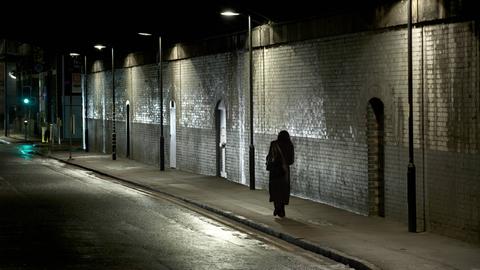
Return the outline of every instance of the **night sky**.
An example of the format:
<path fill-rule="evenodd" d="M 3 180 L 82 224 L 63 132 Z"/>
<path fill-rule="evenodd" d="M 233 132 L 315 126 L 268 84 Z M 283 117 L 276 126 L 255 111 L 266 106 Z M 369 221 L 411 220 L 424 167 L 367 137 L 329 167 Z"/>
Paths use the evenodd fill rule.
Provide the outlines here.
<path fill-rule="evenodd" d="M 291 21 L 303 18 L 318 17 L 348 9 L 356 9 L 351 4 L 360 1 L 313 1 L 309 0 L 287 1 L 242 1 L 226 0 L 204 1 L 175 1 L 171 2 L 146 0 L 128 1 L 119 1 L 115 4 L 111 1 L 81 1 L 49 2 L 45 1 L 7 2 L 2 6 L 9 12 L 4 13 L 5 22 L 0 31 L 0 37 L 26 42 L 53 50 L 61 51 L 80 50 L 91 47 L 93 43 L 107 43 L 126 48 L 134 48 L 136 43 L 140 42 L 136 33 L 142 31 L 161 35 L 166 45 L 182 41 L 191 41 L 247 30 L 247 17 L 237 17 L 229 18 L 218 15 L 227 8 L 231 8 L 237 11 L 250 14 L 255 21 L 252 26 L 267 22 L 267 18 L 276 23 Z M 363 1 L 373 3 L 380 0 Z"/>

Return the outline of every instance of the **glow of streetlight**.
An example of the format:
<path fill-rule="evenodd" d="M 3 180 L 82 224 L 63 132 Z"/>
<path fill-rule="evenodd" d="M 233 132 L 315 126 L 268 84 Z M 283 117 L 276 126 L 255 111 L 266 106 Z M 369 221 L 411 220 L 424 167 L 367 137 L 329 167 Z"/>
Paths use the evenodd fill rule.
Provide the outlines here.
<path fill-rule="evenodd" d="M 8 74 L 11 78 L 16 80 L 17 78 L 14 73 L 15 72 L 10 71 L 9 73 L 8 71 Z"/>
<path fill-rule="evenodd" d="M 73 52 L 69 54 L 71 57 L 76 57 L 81 55 L 78 53 Z"/>
<path fill-rule="evenodd" d="M 101 50 L 107 47 L 104 45 L 98 44 L 93 47 L 99 50 Z"/>
<path fill-rule="evenodd" d="M 241 14 L 236 12 L 230 11 L 226 11 L 219 13 L 223 16 L 237 16 Z"/>
<path fill-rule="evenodd" d="M 153 34 L 144 32 L 140 32 L 136 34 L 139 34 L 137 35 L 146 36 L 150 36 Z"/>

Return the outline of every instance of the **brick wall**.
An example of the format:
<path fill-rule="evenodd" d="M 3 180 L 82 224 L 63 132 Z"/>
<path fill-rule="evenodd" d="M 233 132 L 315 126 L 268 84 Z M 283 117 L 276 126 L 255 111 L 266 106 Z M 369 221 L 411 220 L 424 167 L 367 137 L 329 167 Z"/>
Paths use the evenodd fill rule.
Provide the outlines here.
<path fill-rule="evenodd" d="M 479 32 L 478 25 L 473 22 L 424 27 L 423 32 L 424 41 L 423 48 L 424 59 L 423 64 L 423 115 L 425 115 L 423 140 L 425 152 L 426 204 L 428 225 L 430 230 L 474 242 L 480 242 L 480 141 L 480 88 L 479 83 L 480 79 Z"/>
<path fill-rule="evenodd" d="M 292 168 L 292 194 L 365 215 L 369 214 L 367 119 L 368 101 L 376 96 L 384 104 L 384 164 L 385 217 L 407 223 L 406 178 L 408 159 L 407 45 L 407 29 L 395 29 L 341 35 L 254 49 L 254 124 L 256 155 L 256 183 L 258 188 L 268 188 L 268 176 L 264 166 L 269 143 L 281 129 L 290 131 L 295 147 L 295 162 Z M 473 22 L 423 26 L 415 28 L 413 33 L 415 162 L 417 169 L 417 201 L 419 227 L 436 232 L 479 243 L 480 206 L 479 131 L 479 59 L 478 26 Z M 176 100 L 177 169 L 216 176 L 215 106 L 223 99 L 227 108 L 227 174 L 230 181 L 248 184 L 249 111 L 248 88 L 248 65 L 245 50 L 166 62 L 163 65 L 164 119 L 167 167 L 169 163 L 169 101 Z M 147 65 L 116 70 L 117 132 L 119 154 L 124 155 L 124 116 L 121 108 L 125 106 L 126 99 L 130 100 L 132 117 L 132 158 L 158 165 L 158 150 L 159 132 L 159 104 L 155 65 Z M 108 71 L 89 75 L 89 107 L 90 139 L 92 150 L 109 152 L 111 109 L 111 85 Z"/>

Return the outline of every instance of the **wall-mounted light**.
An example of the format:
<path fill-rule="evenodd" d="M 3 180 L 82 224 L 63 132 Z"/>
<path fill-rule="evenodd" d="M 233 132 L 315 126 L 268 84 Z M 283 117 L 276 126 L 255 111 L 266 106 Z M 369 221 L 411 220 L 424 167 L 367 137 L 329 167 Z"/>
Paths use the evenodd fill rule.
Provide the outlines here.
<path fill-rule="evenodd" d="M 153 34 L 149 33 L 143 32 L 139 32 L 136 34 L 143 36 L 150 36 Z"/>
<path fill-rule="evenodd" d="M 76 57 L 81 55 L 78 53 L 73 52 L 69 54 L 71 57 Z"/>

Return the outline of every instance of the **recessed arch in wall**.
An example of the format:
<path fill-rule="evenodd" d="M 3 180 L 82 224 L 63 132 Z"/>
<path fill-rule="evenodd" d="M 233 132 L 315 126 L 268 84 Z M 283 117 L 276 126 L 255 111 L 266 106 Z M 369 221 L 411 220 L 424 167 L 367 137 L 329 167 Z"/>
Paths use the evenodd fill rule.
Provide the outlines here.
<path fill-rule="evenodd" d="M 366 116 L 367 120 L 367 129 L 368 161 L 368 191 L 369 215 L 385 217 L 385 200 L 384 165 L 385 156 L 384 149 L 384 104 L 379 98 L 373 98 L 368 101 Z"/>
<path fill-rule="evenodd" d="M 227 178 L 226 167 L 226 145 L 227 141 L 226 122 L 226 107 L 224 101 L 220 100 L 217 104 L 215 111 L 216 131 L 216 146 L 217 172 L 217 176 L 224 177 L 222 178 Z"/>
<path fill-rule="evenodd" d="M 170 167 L 172 168 L 176 168 L 176 105 L 174 100 L 171 100 L 170 103 L 170 135 Z"/>
<path fill-rule="evenodd" d="M 130 103 L 128 99 L 125 104 L 126 108 L 125 112 L 126 112 L 126 152 L 126 157 L 129 158 L 130 158 L 130 139 L 131 129 L 130 110 Z"/>

